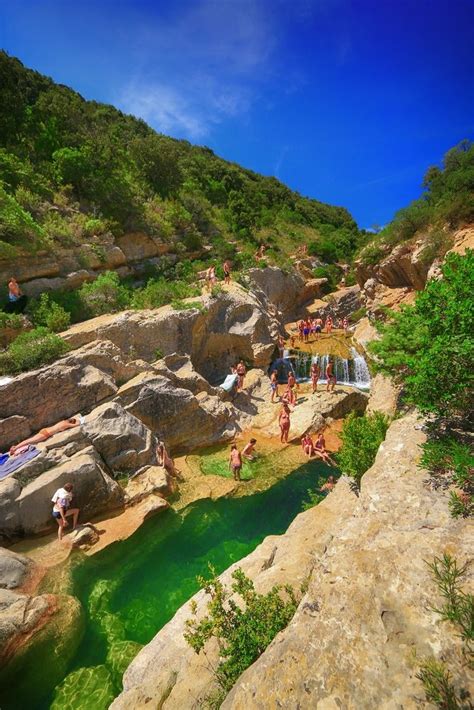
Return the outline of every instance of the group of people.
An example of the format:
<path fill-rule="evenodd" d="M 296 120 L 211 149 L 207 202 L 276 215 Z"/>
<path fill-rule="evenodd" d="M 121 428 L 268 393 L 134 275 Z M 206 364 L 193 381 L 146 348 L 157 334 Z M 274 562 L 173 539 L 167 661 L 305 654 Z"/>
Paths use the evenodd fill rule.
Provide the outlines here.
<path fill-rule="evenodd" d="M 335 324 L 331 315 L 328 315 L 325 320 L 318 316 L 313 318 L 309 317 L 300 320 L 297 325 L 298 329 L 300 342 L 309 342 L 310 335 L 313 335 L 319 338 L 323 331 L 330 335 L 334 327 L 344 331 L 347 335 L 349 324 L 347 317 L 342 318 Z M 295 336 L 292 337 L 292 345 L 294 345 Z"/>
<path fill-rule="evenodd" d="M 233 475 L 234 480 L 241 481 L 241 473 L 243 462 L 243 457 L 249 461 L 254 461 L 256 457 L 254 452 L 257 441 L 254 437 L 248 442 L 240 452 L 236 443 L 232 444 L 229 459 L 229 468 Z"/>
<path fill-rule="evenodd" d="M 301 439 L 301 444 L 303 451 L 307 456 L 308 458 L 315 456 L 321 459 L 326 463 L 335 466 L 337 466 L 330 456 L 326 449 L 324 434 L 321 431 L 317 436 L 315 442 L 309 433 L 303 435 Z"/>
<path fill-rule="evenodd" d="M 207 290 L 211 291 L 212 289 L 218 282 L 216 271 L 216 264 L 211 264 L 206 271 L 205 279 L 206 283 Z M 231 262 L 227 259 L 222 263 L 222 268 L 224 276 L 223 280 L 226 285 L 230 284 L 231 278 Z"/>

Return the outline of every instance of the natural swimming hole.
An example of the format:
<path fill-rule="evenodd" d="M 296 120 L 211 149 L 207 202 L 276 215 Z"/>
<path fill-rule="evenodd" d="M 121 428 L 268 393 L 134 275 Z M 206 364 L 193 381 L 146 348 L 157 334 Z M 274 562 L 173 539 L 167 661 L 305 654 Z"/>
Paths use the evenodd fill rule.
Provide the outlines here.
<path fill-rule="evenodd" d="M 237 497 L 197 501 L 178 513 L 170 510 L 147 521 L 128 539 L 114 544 L 91 557 L 77 556 L 72 560 L 67 593 L 79 599 L 84 613 L 82 641 L 66 663 L 55 645 L 54 637 L 26 657 L 23 664 L 7 666 L 1 676 L 0 707 L 4 710 L 23 708 L 34 710 L 58 709 L 67 710 L 104 710 L 120 691 L 123 672 L 135 655 L 172 617 L 179 607 L 198 590 L 197 575 L 208 575 L 208 563 L 212 564 L 219 573 L 252 551 L 267 535 L 284 533 L 309 497 L 308 490 L 316 490 L 334 471 L 315 459 L 295 466 L 291 473 L 265 489 Z M 266 464 L 248 465 L 254 476 L 253 484 L 269 475 L 269 470 L 286 457 L 276 456 L 274 462 L 270 456 Z M 202 458 L 202 472 L 216 473 L 223 456 L 212 452 Z M 54 591 L 54 572 L 42 587 L 41 592 Z"/>

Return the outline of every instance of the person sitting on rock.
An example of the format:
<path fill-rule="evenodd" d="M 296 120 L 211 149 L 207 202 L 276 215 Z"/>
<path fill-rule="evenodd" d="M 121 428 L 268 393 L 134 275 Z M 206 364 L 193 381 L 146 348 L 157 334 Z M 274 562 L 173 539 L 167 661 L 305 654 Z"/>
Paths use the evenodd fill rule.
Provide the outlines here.
<path fill-rule="evenodd" d="M 179 476 L 173 460 L 169 455 L 163 441 L 160 441 L 156 449 L 156 456 L 158 465 L 163 467 L 167 472 L 171 476 L 175 477 Z"/>
<path fill-rule="evenodd" d="M 26 306 L 27 300 L 27 296 L 23 294 L 18 283 L 15 278 L 11 276 L 8 283 L 8 302 L 4 310 L 8 313 L 22 313 Z"/>
<path fill-rule="evenodd" d="M 308 457 L 309 458 L 313 455 L 314 451 L 314 445 L 311 437 L 309 433 L 303 435 L 301 439 L 301 443 L 303 451 Z"/>
<path fill-rule="evenodd" d="M 324 434 L 320 432 L 314 445 L 314 455 L 321 459 L 326 463 L 331 465 L 336 466 L 336 464 L 331 458 L 329 454 L 326 450 Z"/>
<path fill-rule="evenodd" d="M 10 456 L 14 456 L 21 448 L 45 441 L 56 434 L 78 426 L 80 422 L 78 418 L 69 418 L 71 419 L 63 420 L 47 428 L 43 428 L 36 434 L 26 439 L 11 447 L 9 451 Z"/>
<path fill-rule="evenodd" d="M 241 454 L 238 449 L 236 444 L 232 444 L 231 449 L 229 460 L 229 467 L 232 472 L 234 480 L 241 481 L 241 477 L 240 477 L 242 466 L 242 461 Z"/>
<path fill-rule="evenodd" d="M 257 441 L 255 438 L 251 438 L 242 451 L 242 455 L 250 461 L 254 461 L 256 457 L 254 454 L 255 444 L 256 446 Z"/>
<path fill-rule="evenodd" d="M 73 531 L 77 526 L 78 517 L 80 512 L 79 508 L 71 508 L 70 506 L 73 496 L 73 483 L 66 483 L 63 488 L 57 489 L 51 500 L 54 504 L 52 514 L 58 524 L 58 538 L 60 542 L 62 540 L 64 528 L 68 525 L 67 517 L 73 515 Z"/>

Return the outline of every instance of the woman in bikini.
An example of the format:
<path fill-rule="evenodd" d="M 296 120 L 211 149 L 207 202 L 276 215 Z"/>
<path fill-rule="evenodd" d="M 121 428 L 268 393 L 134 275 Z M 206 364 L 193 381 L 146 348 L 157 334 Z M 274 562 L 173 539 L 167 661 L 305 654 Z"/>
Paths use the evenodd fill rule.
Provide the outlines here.
<path fill-rule="evenodd" d="M 326 330 L 327 334 L 330 334 L 332 330 L 333 326 L 333 320 L 331 316 L 329 315 L 326 320 Z"/>
<path fill-rule="evenodd" d="M 79 425 L 79 418 L 69 418 L 71 419 L 61 421 L 47 428 L 43 428 L 36 434 L 26 439 L 11 447 L 9 451 L 10 456 L 13 456 L 21 448 L 45 441 L 54 435 Z"/>
<path fill-rule="evenodd" d="M 325 441 L 324 436 L 322 432 L 320 432 L 314 445 L 314 454 L 319 458 L 329 465 L 337 466 L 331 458 L 326 450 L 325 445 Z"/>
<path fill-rule="evenodd" d="M 301 441 L 301 443 L 303 451 L 308 457 L 309 458 L 313 455 L 314 451 L 314 445 L 311 437 L 309 433 L 303 435 Z"/>
<path fill-rule="evenodd" d="M 277 372 L 278 371 L 274 370 L 271 374 L 270 380 L 271 392 L 272 392 L 271 397 L 271 401 L 273 404 L 275 396 L 275 394 L 278 398 L 278 379 Z"/>
<path fill-rule="evenodd" d="M 280 439 L 281 443 L 288 443 L 288 436 L 290 428 L 290 410 L 288 404 L 284 401 L 283 401 L 278 420 L 281 433 Z"/>

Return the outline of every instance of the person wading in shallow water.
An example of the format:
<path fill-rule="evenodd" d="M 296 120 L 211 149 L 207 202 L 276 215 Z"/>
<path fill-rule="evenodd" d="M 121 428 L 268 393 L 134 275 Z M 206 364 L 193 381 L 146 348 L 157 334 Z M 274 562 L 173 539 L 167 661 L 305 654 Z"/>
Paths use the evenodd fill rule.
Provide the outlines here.
<path fill-rule="evenodd" d="M 231 448 L 229 460 L 229 468 L 232 472 L 234 480 L 241 481 L 242 458 L 236 444 L 232 444 Z"/>

